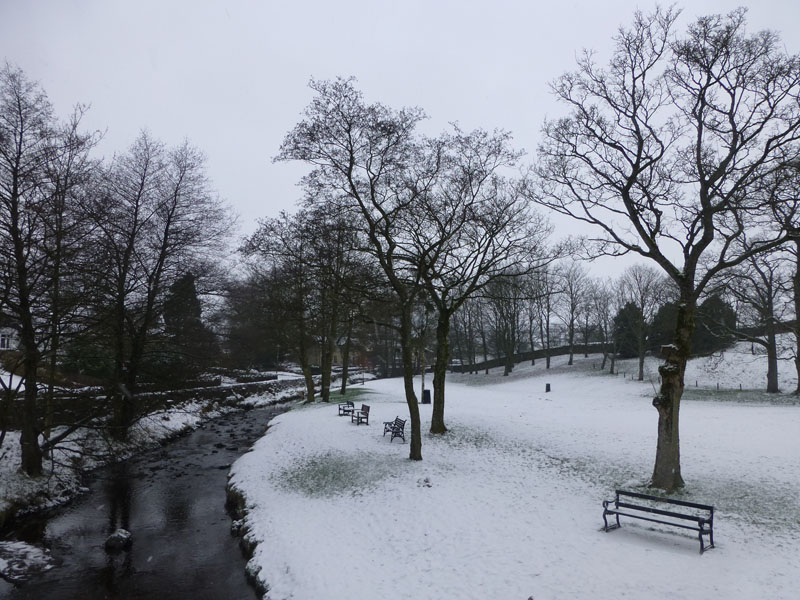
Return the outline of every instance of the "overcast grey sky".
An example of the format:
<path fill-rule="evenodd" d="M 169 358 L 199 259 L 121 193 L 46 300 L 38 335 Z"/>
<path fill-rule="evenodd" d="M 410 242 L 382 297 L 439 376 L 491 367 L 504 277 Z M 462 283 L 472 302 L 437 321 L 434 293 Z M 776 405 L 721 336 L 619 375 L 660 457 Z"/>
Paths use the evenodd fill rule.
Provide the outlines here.
<path fill-rule="evenodd" d="M 367 100 L 395 106 L 420 105 L 430 117 L 424 131 L 435 134 L 455 120 L 465 129 L 505 127 L 533 157 L 544 116 L 558 116 L 564 111 L 552 100 L 546 84 L 574 65 L 575 56 L 583 47 L 596 49 L 604 59 L 609 54 L 612 36 L 620 24 L 628 24 L 636 7 L 649 11 L 656 3 L 629 0 L 473 1 L 363 0 L 327 1 L 93 0 L 0 0 L 0 56 L 23 70 L 45 88 L 60 115 L 66 115 L 75 102 L 91 103 L 86 127 L 107 131 L 99 150 L 107 157 L 128 147 L 142 127 L 171 145 L 187 138 L 207 154 L 210 175 L 218 192 L 239 213 L 242 232 L 250 234 L 259 218 L 277 215 L 281 209 L 293 210 L 301 192 L 295 184 L 305 170 L 300 164 L 272 164 L 284 134 L 295 124 L 312 95 L 307 86 L 310 77 L 356 76 Z M 750 31 L 767 28 L 780 31 L 788 51 L 800 52 L 800 0 L 762 0 L 749 7 Z M 731 11 L 742 2 L 703 0 L 684 4 L 683 24 L 698 15 Z"/>

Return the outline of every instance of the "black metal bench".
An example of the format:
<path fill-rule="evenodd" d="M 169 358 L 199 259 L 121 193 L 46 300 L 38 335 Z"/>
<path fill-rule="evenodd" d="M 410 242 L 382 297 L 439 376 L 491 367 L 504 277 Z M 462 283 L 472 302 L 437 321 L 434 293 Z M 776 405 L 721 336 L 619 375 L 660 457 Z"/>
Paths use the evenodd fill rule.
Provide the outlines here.
<path fill-rule="evenodd" d="M 346 402 L 338 404 L 338 411 L 339 416 L 345 416 L 351 414 L 355 409 L 354 405 L 352 401 L 346 401 Z"/>
<path fill-rule="evenodd" d="M 698 532 L 701 554 L 706 550 L 714 547 L 713 532 L 714 506 L 620 490 L 616 490 L 616 496 L 614 500 L 603 500 L 603 509 L 604 531 L 609 531 L 620 527 L 619 517 L 623 516 L 691 530 Z M 609 525 L 607 516 L 615 516 L 616 524 Z M 665 507 L 675 506 L 693 510 L 666 509 Z M 704 542 L 704 536 L 708 536 L 709 540 L 708 546 Z"/>
<path fill-rule="evenodd" d="M 404 430 L 406 421 L 396 417 L 394 421 L 390 421 L 384 422 L 384 437 L 387 433 L 391 433 L 390 442 L 391 443 L 395 437 L 400 437 L 405 443 Z"/>
<path fill-rule="evenodd" d="M 360 409 L 354 410 L 351 414 L 351 422 L 355 422 L 358 426 L 363 422 L 368 425 L 370 407 L 366 404 L 362 404 Z"/>

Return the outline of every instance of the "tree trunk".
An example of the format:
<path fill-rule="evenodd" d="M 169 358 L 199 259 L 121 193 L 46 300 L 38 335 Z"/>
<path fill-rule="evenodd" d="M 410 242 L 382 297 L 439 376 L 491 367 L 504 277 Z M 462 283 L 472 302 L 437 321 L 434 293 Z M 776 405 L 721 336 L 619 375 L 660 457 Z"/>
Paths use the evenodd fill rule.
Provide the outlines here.
<path fill-rule="evenodd" d="M 793 327 L 793 331 L 795 339 L 795 356 L 794 361 L 797 379 L 795 394 L 800 396 L 800 239 L 795 239 L 795 247 L 794 251 L 795 257 L 795 270 L 793 274 L 792 288 L 794 305 L 795 319 Z"/>
<path fill-rule="evenodd" d="M 551 365 L 550 346 L 551 348 L 550 325 L 550 321 L 548 316 L 545 323 L 545 343 L 544 345 L 545 353 L 546 369 L 550 369 Z"/>
<path fill-rule="evenodd" d="M 444 434 L 447 430 L 444 421 L 445 397 L 445 383 L 450 352 L 449 343 L 450 314 L 440 312 L 437 323 L 436 334 L 436 356 L 434 366 L 433 389 L 433 406 L 430 433 L 435 434 Z"/>
<path fill-rule="evenodd" d="M 37 424 L 37 382 L 38 352 L 35 345 L 31 319 L 26 319 L 27 323 L 23 323 L 21 339 L 24 356 L 24 371 L 25 389 L 23 399 L 23 417 L 20 441 L 21 449 L 21 468 L 28 476 L 37 476 L 42 474 L 42 452 L 38 442 L 39 432 Z"/>
<path fill-rule="evenodd" d="M 404 386 L 411 424 L 411 432 L 409 460 L 422 460 L 421 443 L 421 425 L 418 401 L 413 388 L 414 367 L 413 350 L 411 308 L 408 304 L 402 307 L 401 322 L 401 345 Z"/>
<path fill-rule="evenodd" d="M 768 364 L 767 375 L 767 393 L 779 393 L 778 374 L 778 365 L 777 348 L 775 326 L 775 322 L 773 316 L 768 316 L 766 323 L 766 344 Z"/>
<path fill-rule="evenodd" d="M 21 226 L 20 208 L 20 197 L 17 190 L 17 179 L 15 175 L 10 209 L 11 223 L 9 227 L 13 249 L 13 255 L 18 297 L 18 315 L 21 327 L 20 339 L 22 350 L 25 385 L 25 392 L 23 398 L 23 415 L 20 441 L 21 449 L 21 469 L 30 476 L 39 476 L 42 472 L 42 452 L 38 442 L 39 432 L 37 409 L 37 371 L 41 355 L 37 346 L 30 286 L 28 264 L 28 255 Z"/>
<path fill-rule="evenodd" d="M 315 393 L 313 377 L 309 360 L 307 342 L 305 338 L 305 329 L 301 320 L 301 325 L 299 335 L 299 358 L 306 386 L 306 393 L 307 397 L 304 403 L 313 403 L 315 400 Z"/>
<path fill-rule="evenodd" d="M 568 365 L 572 366 L 574 362 L 574 343 L 575 331 L 574 320 L 568 325 L 568 334 L 569 356 Z"/>
<path fill-rule="evenodd" d="M 470 309 L 467 314 L 467 347 L 468 359 L 470 366 L 470 374 L 474 373 L 477 374 L 477 370 L 472 367 L 476 362 L 476 353 L 474 337 L 474 329 L 472 319 L 472 310 Z"/>
<path fill-rule="evenodd" d="M 533 323 L 534 320 L 532 315 L 529 312 L 529 326 L 528 330 L 530 351 L 531 353 L 531 366 L 535 366 L 535 339 Z"/>
<path fill-rule="evenodd" d="M 346 339 L 342 354 L 342 381 L 340 390 L 340 394 L 343 395 L 346 393 L 349 374 L 350 350 L 352 338 L 352 333 L 353 319 L 351 315 L 348 319 L 348 326 Z"/>
<path fill-rule="evenodd" d="M 330 402 L 330 392 L 332 375 L 333 343 L 333 339 L 329 334 L 322 339 L 320 348 L 321 352 L 321 392 L 320 397 L 322 402 Z"/>
<path fill-rule="evenodd" d="M 644 381 L 644 366 L 646 350 L 646 328 L 643 318 L 637 322 L 637 334 L 638 356 L 638 381 Z M 639 311 L 644 315 L 644 307 L 639 307 Z"/>
<path fill-rule="evenodd" d="M 484 364 L 488 365 L 488 349 L 485 330 L 483 323 L 481 325 L 482 351 L 483 349 Z M 489 369 L 487 365 L 485 371 L 486 376 L 489 374 Z"/>
<path fill-rule="evenodd" d="M 672 491 L 685 485 L 681 475 L 679 433 L 679 414 L 680 402 L 684 388 L 684 377 L 686 364 L 691 352 L 691 339 L 695 326 L 694 316 L 695 303 L 688 293 L 682 293 L 677 313 L 674 344 L 662 347 L 662 355 L 666 362 L 659 367 L 662 382 L 659 392 L 652 401 L 659 414 L 656 458 L 651 483 L 652 487 Z"/>

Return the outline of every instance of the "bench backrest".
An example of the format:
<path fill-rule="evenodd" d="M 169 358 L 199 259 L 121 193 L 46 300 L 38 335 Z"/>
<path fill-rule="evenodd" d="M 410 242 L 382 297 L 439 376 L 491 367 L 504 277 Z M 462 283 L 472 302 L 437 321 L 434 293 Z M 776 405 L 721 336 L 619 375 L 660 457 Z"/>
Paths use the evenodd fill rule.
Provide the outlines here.
<path fill-rule="evenodd" d="M 404 429 L 405 423 L 406 421 L 401 419 L 398 417 L 396 417 L 393 427 L 402 430 Z"/>
<path fill-rule="evenodd" d="M 353 402 L 348 400 L 345 404 L 348 407 L 354 407 L 354 406 Z"/>
<path fill-rule="evenodd" d="M 363 404 L 362 405 L 360 411 L 361 412 L 365 414 L 369 414 L 370 409 L 369 405 Z"/>
<path fill-rule="evenodd" d="M 629 508 L 660 515 L 680 519 L 695 521 L 713 521 L 714 506 L 701 504 L 680 500 L 644 494 L 622 490 L 616 490 L 616 498 L 615 503 L 618 507 L 625 508 Z M 709 515 L 702 515 L 683 513 L 667 510 L 657 508 L 644 502 L 655 504 L 659 503 L 694 509 L 697 511 L 706 511 Z M 626 499 L 630 499 L 637 502 L 626 501 Z"/>

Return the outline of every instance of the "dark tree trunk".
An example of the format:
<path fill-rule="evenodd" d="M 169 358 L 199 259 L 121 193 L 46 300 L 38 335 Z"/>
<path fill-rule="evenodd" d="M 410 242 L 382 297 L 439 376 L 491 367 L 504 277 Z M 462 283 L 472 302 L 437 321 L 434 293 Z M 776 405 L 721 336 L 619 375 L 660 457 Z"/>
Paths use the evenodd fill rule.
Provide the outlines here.
<path fill-rule="evenodd" d="M 638 370 L 638 381 L 644 381 L 644 366 L 646 350 L 646 325 L 643 317 L 637 322 Z M 640 305 L 639 310 L 642 315 L 644 314 L 644 308 Z"/>
<path fill-rule="evenodd" d="M 652 401 L 659 414 L 657 450 L 651 485 L 667 491 L 672 491 L 685 485 L 681 475 L 679 434 L 679 414 L 680 402 L 684 388 L 684 377 L 686 364 L 691 352 L 691 339 L 695 326 L 694 316 L 696 303 L 689 293 L 683 292 L 677 311 L 676 328 L 673 344 L 662 348 L 662 353 L 665 363 L 658 368 L 662 381 L 659 392 Z"/>
<path fill-rule="evenodd" d="M 436 356 L 434 364 L 433 391 L 433 406 L 430 432 L 434 434 L 444 434 L 447 430 L 444 422 L 445 400 L 445 383 L 448 363 L 450 354 L 449 341 L 450 315 L 439 312 L 436 331 Z"/>
<path fill-rule="evenodd" d="M 794 361 L 797 379 L 795 394 L 800 396 L 800 239 L 795 239 L 795 247 L 794 251 L 795 255 L 795 270 L 793 274 L 792 288 L 794 305 L 795 319 L 793 327 L 793 331 L 795 339 L 795 356 Z"/>
<path fill-rule="evenodd" d="M 574 349 L 575 327 L 573 320 L 568 327 L 568 334 L 569 356 L 568 365 L 572 366 L 574 362 Z"/>
<path fill-rule="evenodd" d="M 483 324 L 481 324 L 481 331 L 482 347 L 484 360 L 484 364 L 488 365 L 488 349 L 485 330 Z M 485 371 L 486 376 L 489 374 L 489 369 L 487 365 Z"/>
<path fill-rule="evenodd" d="M 776 330 L 774 317 L 770 315 L 766 321 L 766 346 L 768 363 L 767 376 L 767 393 L 779 393 L 778 374 L 778 360 L 777 353 Z"/>
<path fill-rule="evenodd" d="M 551 365 L 550 346 L 551 346 L 550 329 L 550 322 L 548 317 L 545 322 L 545 329 L 543 335 L 545 336 L 543 342 L 543 346 L 545 354 L 546 369 L 550 369 Z"/>
<path fill-rule="evenodd" d="M 422 460 L 421 443 L 421 425 L 418 401 L 413 387 L 414 367 L 411 311 L 410 302 L 402 307 L 401 322 L 401 345 L 404 386 L 411 424 L 411 431 L 409 459 L 414 460 Z"/>
<path fill-rule="evenodd" d="M 315 391 L 313 377 L 309 357 L 308 348 L 303 318 L 301 317 L 299 336 L 299 355 L 300 363 L 306 386 L 306 403 L 313 403 L 315 400 Z"/>
<path fill-rule="evenodd" d="M 37 399 L 38 389 L 37 372 L 40 360 L 40 355 L 36 343 L 34 323 L 30 303 L 27 278 L 27 270 L 22 245 L 15 243 L 15 249 L 17 264 L 17 273 L 19 289 L 19 309 L 21 321 L 21 332 L 20 341 L 22 346 L 25 389 L 23 399 L 23 415 L 20 441 L 21 449 L 21 468 L 28 476 L 37 476 L 42 474 L 42 452 L 38 442 L 39 428 L 37 409 Z"/>
<path fill-rule="evenodd" d="M 333 355 L 333 338 L 327 335 L 323 339 L 321 345 L 321 389 L 320 398 L 322 402 L 330 402 L 330 395 Z"/>
<path fill-rule="evenodd" d="M 471 309 L 467 316 L 467 345 L 468 359 L 471 366 L 476 363 L 476 352 L 474 336 L 474 329 Z M 469 372 L 477 374 L 477 370 L 471 367 Z"/>
<path fill-rule="evenodd" d="M 350 352 L 352 337 L 353 316 L 348 318 L 348 326 L 346 339 L 342 353 L 342 379 L 340 393 L 342 396 L 346 393 L 349 374 Z"/>
<path fill-rule="evenodd" d="M 530 351 L 531 353 L 531 366 L 535 366 L 535 338 L 533 324 L 534 320 L 529 312 L 529 326 L 528 330 Z"/>

